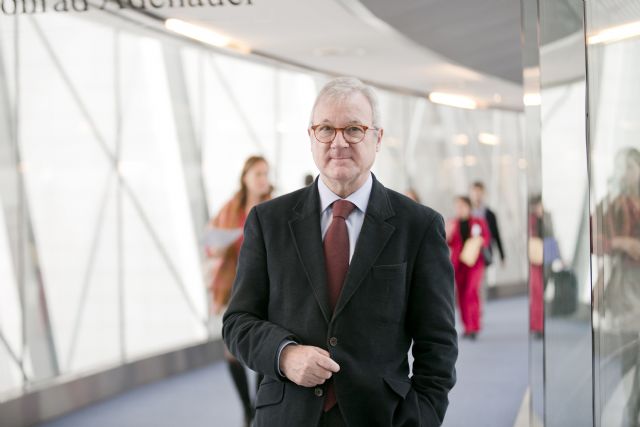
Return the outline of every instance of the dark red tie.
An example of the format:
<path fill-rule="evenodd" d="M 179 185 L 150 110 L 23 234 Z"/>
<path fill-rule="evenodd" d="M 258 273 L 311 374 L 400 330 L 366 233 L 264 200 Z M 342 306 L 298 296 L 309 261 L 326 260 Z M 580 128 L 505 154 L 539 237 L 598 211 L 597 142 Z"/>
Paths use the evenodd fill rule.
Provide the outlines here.
<path fill-rule="evenodd" d="M 325 235 L 323 244 L 326 267 L 328 291 L 331 309 L 334 310 L 342 289 L 349 266 L 349 256 L 350 252 L 349 237 L 346 222 L 346 220 L 355 207 L 354 203 L 344 200 L 338 200 L 333 203 L 332 210 L 333 219 Z M 333 381 L 329 381 L 324 406 L 325 412 L 331 409 L 336 403 L 336 398 L 333 386 Z"/>

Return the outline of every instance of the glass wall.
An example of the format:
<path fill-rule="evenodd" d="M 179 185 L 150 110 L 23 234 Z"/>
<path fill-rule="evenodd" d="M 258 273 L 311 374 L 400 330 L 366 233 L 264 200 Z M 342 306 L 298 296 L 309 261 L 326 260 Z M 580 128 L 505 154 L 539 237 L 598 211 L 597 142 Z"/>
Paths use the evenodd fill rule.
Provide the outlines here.
<path fill-rule="evenodd" d="M 636 68 L 640 57 L 640 8 L 637 1 L 581 0 L 548 1 L 539 0 L 524 19 L 538 24 L 540 95 L 539 122 L 541 126 L 540 151 L 531 150 L 531 162 L 539 161 L 540 196 L 532 204 L 532 212 L 538 212 L 537 233 L 530 233 L 530 240 L 542 239 L 538 274 L 531 267 L 530 288 L 534 288 L 536 278 L 540 281 L 542 320 L 539 327 L 541 333 L 531 342 L 532 360 L 539 358 L 543 365 L 532 365 L 532 419 L 545 426 L 634 427 L 640 425 L 640 230 L 640 112 L 636 102 L 640 94 Z M 535 135 L 535 124 L 527 133 Z M 530 260 L 537 257 L 530 250 Z"/>
<path fill-rule="evenodd" d="M 587 25 L 589 84 L 591 179 L 591 207 L 593 238 L 593 323 L 595 347 L 594 362 L 594 373 L 597 379 L 595 425 L 605 427 L 629 427 L 640 425 L 640 142 L 640 86 L 637 69 L 640 64 L 640 7 L 636 1 L 619 1 L 601 0 L 596 2 L 587 2 Z"/>
<path fill-rule="evenodd" d="M 213 50 L 181 38 L 143 28 L 113 14 L 96 11 L 79 14 L 43 14 L 28 17 L 0 15 L 0 203 L 0 401 L 55 379 L 78 375 L 220 337 L 220 318 L 210 315 L 207 270 L 201 243 L 204 226 L 237 189 L 240 169 L 247 155 L 262 154 L 271 162 L 271 178 L 278 196 L 301 187 L 306 173 L 316 174 L 306 130 L 316 91 L 330 77 L 258 58 Z M 524 182 L 522 113 L 499 110 L 470 111 L 433 105 L 424 98 L 379 89 L 385 137 L 374 171 L 385 185 L 402 193 L 413 187 L 423 202 L 451 216 L 453 196 L 467 191 L 472 181 L 481 180 L 487 185 L 488 201 L 499 217 L 508 263 L 491 268 L 491 285 L 521 283 L 525 277 L 524 206 L 520 197 Z"/>

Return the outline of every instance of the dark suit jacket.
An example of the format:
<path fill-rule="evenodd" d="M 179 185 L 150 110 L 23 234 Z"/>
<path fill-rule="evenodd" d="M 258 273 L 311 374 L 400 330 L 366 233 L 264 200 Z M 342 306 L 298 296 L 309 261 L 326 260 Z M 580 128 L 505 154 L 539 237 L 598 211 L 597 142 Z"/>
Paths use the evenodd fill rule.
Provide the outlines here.
<path fill-rule="evenodd" d="M 494 212 L 488 208 L 484 208 L 486 209 L 486 213 L 485 217 L 490 230 L 492 240 L 492 244 L 495 243 L 498 248 L 500 254 L 501 260 L 504 261 L 505 257 L 502 243 L 500 235 L 496 216 Z"/>
<path fill-rule="evenodd" d="M 256 427 L 316 427 L 322 412 L 324 387 L 308 388 L 298 386 L 277 374 L 277 354 L 280 344 L 286 339 L 327 349 L 342 369 L 333 378 L 338 404 L 349 427 L 396 426 L 434 427 L 441 425 L 448 403 L 448 393 L 455 383 L 455 363 L 457 356 L 457 335 L 454 326 L 453 272 L 445 239 L 443 219 L 438 213 L 384 187 L 374 178 L 369 204 L 341 296 L 332 314 L 329 306 L 320 225 L 320 208 L 317 181 L 310 186 L 259 205 L 251 211 L 246 222 L 237 275 L 229 307 L 224 316 L 223 337 L 231 352 L 250 368 L 266 376 L 257 393 Z M 413 339 L 413 376 L 409 378 L 408 352 Z"/>

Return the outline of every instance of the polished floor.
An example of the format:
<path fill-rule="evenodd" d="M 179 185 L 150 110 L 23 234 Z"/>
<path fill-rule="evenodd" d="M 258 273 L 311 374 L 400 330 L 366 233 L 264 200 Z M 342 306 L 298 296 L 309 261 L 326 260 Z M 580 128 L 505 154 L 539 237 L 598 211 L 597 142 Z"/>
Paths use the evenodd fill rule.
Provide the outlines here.
<path fill-rule="evenodd" d="M 527 302 L 523 297 L 490 302 L 485 309 L 484 331 L 476 342 L 460 340 L 460 356 L 458 364 L 458 383 L 450 395 L 450 406 L 443 427 L 513 427 L 519 409 L 527 386 Z M 136 389 L 54 421 L 40 425 L 42 427 L 233 427 L 242 425 L 241 408 L 225 366 L 219 362 L 208 367 L 196 370 Z"/>

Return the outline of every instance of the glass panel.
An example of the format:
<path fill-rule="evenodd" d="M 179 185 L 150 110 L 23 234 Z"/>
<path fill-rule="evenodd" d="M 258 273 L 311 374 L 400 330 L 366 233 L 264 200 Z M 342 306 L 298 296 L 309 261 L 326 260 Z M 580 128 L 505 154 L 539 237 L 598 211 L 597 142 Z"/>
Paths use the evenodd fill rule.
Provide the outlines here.
<path fill-rule="evenodd" d="M 0 394 L 20 387 L 23 383 L 23 377 L 19 364 L 22 357 L 22 316 L 20 300 L 15 274 L 7 231 L 7 225 L 4 215 L 4 210 L 0 208 Z M 4 206 L 4 201 L 0 198 L 0 207 Z"/>
<path fill-rule="evenodd" d="M 311 174 L 315 177 L 317 170 L 311 155 L 310 141 L 306 131 L 309 123 L 311 109 L 316 95 L 316 86 L 312 76 L 286 70 L 278 70 L 277 92 L 278 116 L 275 124 L 278 135 L 277 176 L 276 187 L 279 193 L 286 193 L 297 189 L 303 186 L 305 174 Z"/>
<path fill-rule="evenodd" d="M 543 335 L 544 355 L 544 426 L 549 427 L 579 427 L 592 425 L 592 349 L 590 311 L 590 263 L 586 121 L 585 109 L 586 99 L 583 18 L 583 2 L 579 0 L 540 0 L 541 158 L 541 199 L 531 201 L 530 227 L 532 248 L 531 259 L 531 284 L 538 303 L 545 302 L 537 310 L 538 315 L 532 316 L 532 330 Z M 568 27 L 558 21 L 557 15 L 564 12 L 575 25 L 572 32 L 563 31 Z M 544 314 L 544 322 L 538 316 L 542 310 Z"/>
<path fill-rule="evenodd" d="M 274 95 L 275 70 L 253 63 L 217 55 L 208 54 L 205 63 L 206 75 L 211 76 L 206 85 L 207 100 L 205 102 L 208 122 L 203 130 L 203 171 L 209 205 L 209 211 L 213 216 L 239 187 L 239 175 L 246 158 L 252 155 L 263 155 L 275 166 L 275 129 L 273 118 L 275 104 Z"/>
<path fill-rule="evenodd" d="M 64 16 L 22 21 L 20 35 L 22 48 L 20 54 L 20 110 L 21 120 L 19 144 L 23 163 L 26 194 L 31 213 L 42 275 L 44 282 L 56 353 L 62 371 L 67 371 L 75 327 L 78 321 L 76 309 L 80 303 L 85 282 L 90 279 L 92 246 L 98 235 L 103 194 L 110 172 L 109 160 L 103 142 L 109 139 L 102 132 L 111 127 L 112 106 L 108 111 L 90 112 L 88 105 L 108 104 L 112 102 L 114 88 L 99 85 L 83 76 L 91 75 L 99 82 L 108 82 L 112 70 L 111 37 L 104 35 L 99 26 L 82 25 L 82 21 Z M 76 55 L 58 55 L 68 49 L 91 50 L 85 42 L 94 37 L 97 44 L 106 57 L 87 61 Z M 72 31 L 79 22 L 87 37 L 79 37 Z M 54 108 L 42 99 L 56 100 Z M 93 353 L 98 358 L 103 360 L 104 355 Z M 27 334 L 29 342 L 35 336 Z"/>
<path fill-rule="evenodd" d="M 590 133 L 591 137 L 591 203 L 593 238 L 593 323 L 595 347 L 594 371 L 596 379 L 595 412 L 596 426 L 609 427 L 628 427 L 640 425 L 640 168 L 640 108 L 638 104 L 640 89 L 637 70 L 640 65 L 640 8 L 637 1 L 626 0 L 620 1 L 602 0 L 586 3 L 588 48 Z"/>
<path fill-rule="evenodd" d="M 125 306 L 123 322 L 127 358 L 136 358 L 146 354 L 203 340 L 205 336 L 206 302 L 199 262 L 198 247 L 189 207 L 172 106 L 161 44 L 156 40 L 123 32 L 118 39 L 119 49 L 122 130 L 120 145 L 120 166 L 122 207 L 122 245 L 119 249 L 123 266 L 122 289 Z"/>

